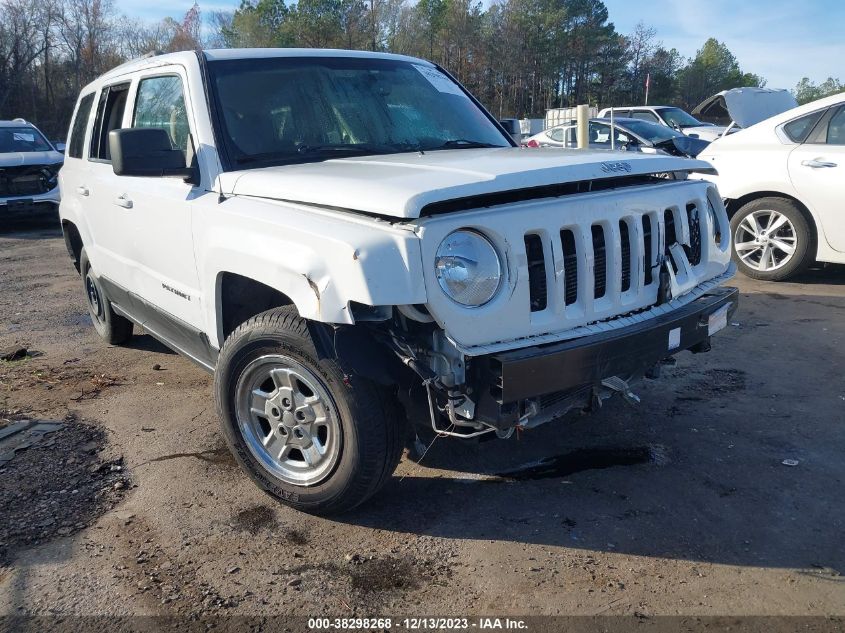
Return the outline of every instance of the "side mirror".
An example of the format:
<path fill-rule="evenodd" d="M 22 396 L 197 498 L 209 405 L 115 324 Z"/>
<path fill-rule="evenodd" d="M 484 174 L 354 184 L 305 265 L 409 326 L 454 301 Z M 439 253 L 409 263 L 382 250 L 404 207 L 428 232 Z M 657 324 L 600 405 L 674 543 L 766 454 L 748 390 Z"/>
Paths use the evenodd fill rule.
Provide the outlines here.
<path fill-rule="evenodd" d="M 52 144 L 57 152 L 64 154 L 66 149 L 66 143 L 57 141 L 52 143 Z"/>
<path fill-rule="evenodd" d="M 194 167 L 185 167 L 185 152 L 173 148 L 168 133 L 162 128 L 127 128 L 114 130 L 109 133 L 109 146 L 113 170 L 116 175 L 123 176 L 154 177 L 180 177 L 192 184 L 198 184 L 198 170 Z"/>

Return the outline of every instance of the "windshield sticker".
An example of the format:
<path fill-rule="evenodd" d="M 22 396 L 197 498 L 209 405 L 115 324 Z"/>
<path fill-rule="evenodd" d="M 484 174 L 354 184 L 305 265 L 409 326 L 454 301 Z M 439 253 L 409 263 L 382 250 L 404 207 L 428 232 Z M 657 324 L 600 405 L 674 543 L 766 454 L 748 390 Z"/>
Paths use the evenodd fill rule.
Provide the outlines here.
<path fill-rule="evenodd" d="M 22 141 L 31 143 L 35 141 L 35 138 L 33 134 L 21 133 L 13 133 L 13 140 L 18 141 Z"/>
<path fill-rule="evenodd" d="M 465 93 L 461 89 L 458 85 L 438 70 L 436 68 L 414 64 L 414 66 L 429 82 L 437 90 L 444 93 L 453 94 L 466 97 Z"/>

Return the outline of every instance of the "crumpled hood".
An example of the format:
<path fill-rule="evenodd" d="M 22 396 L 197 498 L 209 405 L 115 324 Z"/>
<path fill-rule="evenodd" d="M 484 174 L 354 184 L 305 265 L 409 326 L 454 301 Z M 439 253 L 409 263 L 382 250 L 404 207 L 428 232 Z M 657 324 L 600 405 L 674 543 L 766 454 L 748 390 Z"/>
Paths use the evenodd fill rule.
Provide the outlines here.
<path fill-rule="evenodd" d="M 38 165 L 62 163 L 64 158 L 61 153 L 54 151 L 43 151 L 39 152 L 22 152 L 0 153 L 0 168 L 7 167 L 12 167 L 28 165 Z"/>
<path fill-rule="evenodd" d="M 730 120 L 743 128 L 747 128 L 759 122 L 796 107 L 797 101 L 790 91 L 783 89 L 773 89 L 748 87 L 722 91 L 710 97 L 697 106 L 693 111 L 693 115 L 719 120 Z"/>
<path fill-rule="evenodd" d="M 721 137 L 724 133 L 727 127 L 715 125 L 703 125 L 705 126 L 685 127 L 681 130 L 683 134 L 706 141 L 713 141 Z"/>
<path fill-rule="evenodd" d="M 265 198 L 325 206 L 400 218 L 417 218 L 425 205 L 466 197 L 555 184 L 632 175 L 674 171 L 709 171 L 713 168 L 706 162 L 672 156 L 591 150 L 495 148 L 432 151 L 328 160 L 320 162 L 221 173 L 219 185 L 222 193 Z"/>

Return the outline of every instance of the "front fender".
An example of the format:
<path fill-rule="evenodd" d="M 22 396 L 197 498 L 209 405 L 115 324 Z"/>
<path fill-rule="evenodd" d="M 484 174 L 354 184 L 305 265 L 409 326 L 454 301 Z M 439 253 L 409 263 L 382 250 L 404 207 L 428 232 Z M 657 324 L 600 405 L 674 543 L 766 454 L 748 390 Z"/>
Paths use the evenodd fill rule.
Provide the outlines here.
<path fill-rule="evenodd" d="M 220 280 L 223 272 L 234 273 L 252 279 L 275 289 L 289 297 L 302 317 L 325 323 L 350 324 L 354 322 L 349 310 L 350 300 L 371 306 L 425 303 L 426 297 L 421 266 L 419 239 L 410 228 L 355 214 L 247 197 L 231 197 L 222 202 L 211 202 L 197 207 L 194 224 L 194 239 L 201 286 L 205 297 L 215 297 L 205 307 L 209 337 L 222 343 L 222 328 L 220 322 Z"/>

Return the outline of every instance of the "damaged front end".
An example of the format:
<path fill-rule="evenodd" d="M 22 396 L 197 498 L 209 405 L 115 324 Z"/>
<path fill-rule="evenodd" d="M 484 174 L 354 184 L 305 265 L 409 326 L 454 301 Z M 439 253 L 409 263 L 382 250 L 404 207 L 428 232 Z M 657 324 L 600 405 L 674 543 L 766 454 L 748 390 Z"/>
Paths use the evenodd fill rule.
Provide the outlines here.
<path fill-rule="evenodd" d="M 37 196 L 51 192 L 58 187 L 58 174 L 62 164 L 56 164 L 29 165 L 5 167 L 0 167 L 0 198 L 18 198 L 28 196 Z"/>
<path fill-rule="evenodd" d="M 631 388 L 633 382 L 643 377 L 656 378 L 663 364 L 673 363 L 672 357 L 683 350 L 698 353 L 710 351 L 710 337 L 725 327 L 737 309 L 739 296 L 737 289 L 713 285 L 669 306 L 658 306 L 652 310 L 605 323 L 599 332 L 580 336 L 575 331 L 570 339 L 555 343 L 531 346 L 497 353 L 469 356 L 460 351 L 433 322 L 421 306 L 403 306 L 397 309 L 395 316 L 372 330 L 418 378 L 416 386 L 411 379 L 399 388 L 406 401 L 406 409 L 417 412 L 412 418 L 430 428 L 439 435 L 466 438 L 495 433 L 498 437 L 509 437 L 515 430 L 535 427 L 560 417 L 572 410 L 592 410 L 601 406 L 602 401 L 618 394 L 631 403 L 640 401 Z"/>

